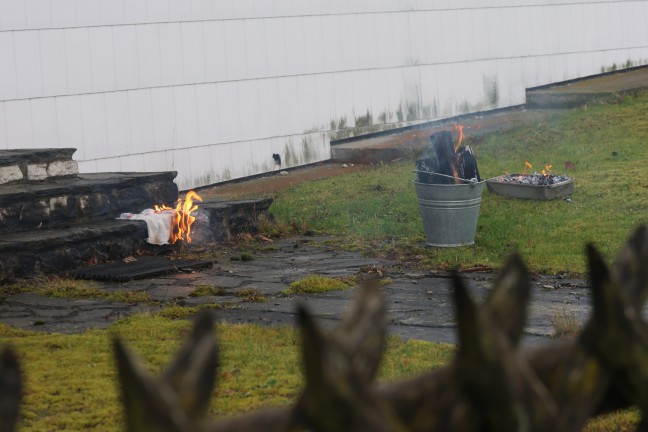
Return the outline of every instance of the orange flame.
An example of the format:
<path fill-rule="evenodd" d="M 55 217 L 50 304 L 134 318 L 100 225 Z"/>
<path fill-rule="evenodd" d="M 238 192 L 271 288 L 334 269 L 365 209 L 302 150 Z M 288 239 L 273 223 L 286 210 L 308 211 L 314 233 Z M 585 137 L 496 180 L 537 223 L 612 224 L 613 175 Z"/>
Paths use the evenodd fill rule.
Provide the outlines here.
<path fill-rule="evenodd" d="M 548 177 L 551 173 L 551 171 L 552 165 L 550 164 L 546 165 L 545 164 L 545 169 L 542 170 L 542 174 L 544 177 Z"/>
<path fill-rule="evenodd" d="M 199 208 L 194 204 L 194 200 L 202 201 L 202 198 L 193 190 L 187 193 L 184 201 L 179 198 L 175 209 L 174 209 L 165 205 L 161 206 L 154 206 L 154 212 L 173 211 L 173 215 L 169 242 L 173 244 L 179 240 L 183 240 L 190 244 L 192 240 L 190 236 L 191 230 L 191 226 L 194 222 L 196 218 L 190 214 Z"/>
<path fill-rule="evenodd" d="M 464 136 L 463 131 L 464 126 L 462 125 L 455 125 L 454 128 L 456 130 L 459 132 L 459 136 L 456 146 L 455 144 L 454 152 L 456 153 L 461 146 L 463 139 Z"/>
<path fill-rule="evenodd" d="M 526 174 L 528 169 L 532 169 L 532 165 L 527 161 L 525 161 L 525 166 L 522 172 L 523 175 Z"/>

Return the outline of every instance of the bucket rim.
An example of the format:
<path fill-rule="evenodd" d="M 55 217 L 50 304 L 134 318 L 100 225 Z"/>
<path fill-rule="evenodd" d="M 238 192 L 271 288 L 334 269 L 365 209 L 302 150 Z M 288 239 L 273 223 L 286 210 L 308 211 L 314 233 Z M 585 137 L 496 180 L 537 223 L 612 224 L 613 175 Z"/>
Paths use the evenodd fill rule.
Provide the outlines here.
<path fill-rule="evenodd" d="M 413 179 L 413 183 L 416 185 L 430 186 L 441 187 L 473 187 L 485 184 L 486 183 L 486 179 L 482 179 L 481 181 L 475 182 L 470 182 L 462 184 L 439 184 L 423 183 Z"/>

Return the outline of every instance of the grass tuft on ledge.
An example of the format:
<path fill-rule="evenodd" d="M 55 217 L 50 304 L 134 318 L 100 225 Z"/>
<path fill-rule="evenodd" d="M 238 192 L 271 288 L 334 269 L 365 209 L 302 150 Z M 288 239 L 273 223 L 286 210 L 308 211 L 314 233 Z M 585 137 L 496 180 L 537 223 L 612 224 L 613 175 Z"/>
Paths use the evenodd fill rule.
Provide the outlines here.
<path fill-rule="evenodd" d="M 12 284 L 0 286 L 0 301 L 10 295 L 20 293 L 33 293 L 49 297 L 58 298 L 88 298 L 103 299 L 111 301 L 129 303 L 140 303 L 149 301 L 150 297 L 145 292 L 128 290 L 104 291 L 100 289 L 90 281 L 81 280 L 65 277 L 50 275 L 25 280 Z"/>
<path fill-rule="evenodd" d="M 349 289 L 354 285 L 346 279 L 334 278 L 317 275 L 310 275 L 302 279 L 291 283 L 288 289 L 283 292 L 285 294 L 313 294 L 331 291 L 337 291 Z"/>

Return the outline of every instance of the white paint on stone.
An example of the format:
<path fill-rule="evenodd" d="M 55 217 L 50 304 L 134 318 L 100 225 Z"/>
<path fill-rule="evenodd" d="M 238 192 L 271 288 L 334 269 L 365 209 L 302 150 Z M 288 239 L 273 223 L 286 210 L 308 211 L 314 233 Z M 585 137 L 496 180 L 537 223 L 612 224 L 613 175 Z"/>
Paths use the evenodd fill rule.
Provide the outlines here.
<path fill-rule="evenodd" d="M 78 167 L 78 163 L 73 160 L 66 160 L 64 161 L 57 161 L 51 162 L 47 168 L 47 173 L 49 177 L 55 177 L 62 176 L 75 175 L 79 173 Z"/>
<path fill-rule="evenodd" d="M 79 208 L 82 212 L 89 208 L 89 204 L 90 198 L 88 195 L 84 195 L 80 197 L 79 198 Z"/>
<path fill-rule="evenodd" d="M 30 181 L 37 181 L 44 180 L 48 177 L 47 168 L 47 163 L 42 163 L 40 164 L 29 164 L 27 167 L 27 179 Z"/>
<path fill-rule="evenodd" d="M 24 177 L 20 168 L 16 165 L 0 167 L 0 184 L 3 184 L 18 180 L 20 180 Z"/>
<path fill-rule="evenodd" d="M 52 211 L 58 208 L 66 208 L 68 204 L 68 197 L 66 196 L 61 196 L 63 197 L 59 197 L 51 198 L 49 202 L 49 207 L 51 211 Z"/>

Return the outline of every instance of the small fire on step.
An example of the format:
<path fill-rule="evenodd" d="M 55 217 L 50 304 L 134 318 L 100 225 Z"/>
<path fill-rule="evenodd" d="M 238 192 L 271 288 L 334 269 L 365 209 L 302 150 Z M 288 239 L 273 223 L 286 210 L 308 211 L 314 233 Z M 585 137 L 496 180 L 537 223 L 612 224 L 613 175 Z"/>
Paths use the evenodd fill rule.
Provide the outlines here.
<path fill-rule="evenodd" d="M 198 205 L 194 204 L 194 201 L 202 201 L 202 198 L 193 190 L 187 193 L 184 200 L 178 199 L 176 207 L 172 208 L 165 205 L 160 206 L 154 205 L 155 213 L 169 213 L 172 215 L 169 240 L 169 243 L 173 244 L 180 240 L 191 244 L 191 226 L 195 221 L 196 217 L 191 214 L 198 209 Z"/>
<path fill-rule="evenodd" d="M 454 128 L 458 135 L 456 145 L 450 131 L 436 132 L 430 136 L 430 146 L 425 150 L 423 158 L 416 160 L 416 170 L 419 183 L 431 184 L 467 184 L 481 181 L 476 159 L 472 148 L 464 143 L 464 126 L 456 124 Z"/>
<path fill-rule="evenodd" d="M 164 205 L 160 206 L 155 205 L 153 209 L 146 209 L 139 214 L 127 213 L 122 213 L 118 219 L 133 220 L 141 220 L 147 223 L 148 236 L 147 242 L 155 245 L 174 244 L 178 241 L 192 242 L 191 237 L 191 227 L 197 218 L 192 214 L 199 208 L 194 202 L 203 200 L 195 191 L 189 191 L 186 195 L 184 200 L 179 198 L 175 208 Z"/>

